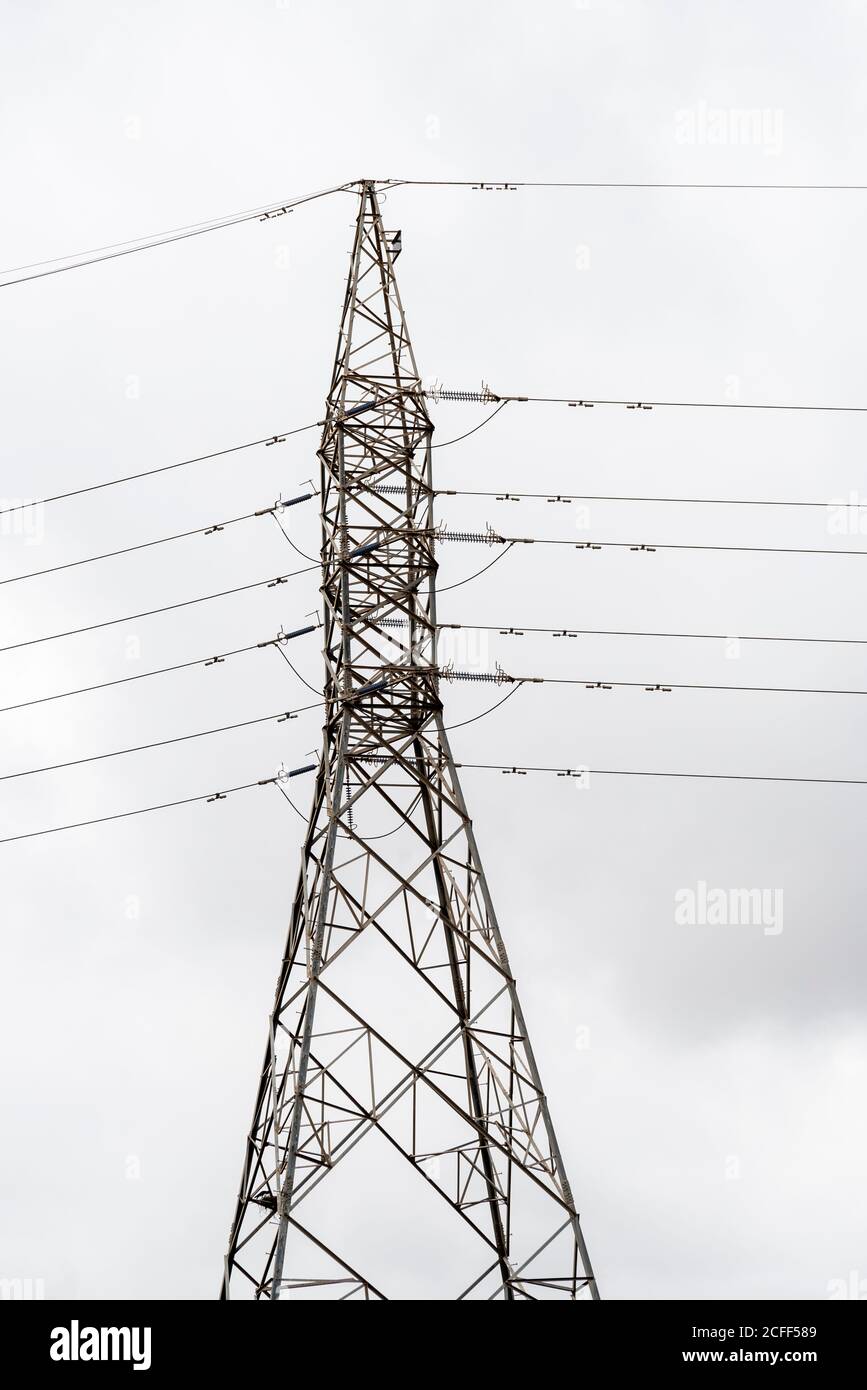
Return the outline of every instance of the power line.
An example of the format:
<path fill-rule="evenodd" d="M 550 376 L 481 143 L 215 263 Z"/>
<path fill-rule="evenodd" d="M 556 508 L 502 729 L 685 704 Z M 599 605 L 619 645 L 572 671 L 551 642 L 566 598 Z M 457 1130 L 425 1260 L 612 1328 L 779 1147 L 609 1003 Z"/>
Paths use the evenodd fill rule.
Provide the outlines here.
<path fill-rule="evenodd" d="M 114 259 L 254 220 L 267 220 L 287 213 L 297 207 L 339 192 L 351 191 L 361 181 L 353 180 L 327 189 L 156 233 L 1 270 L 0 276 L 15 277 L 0 280 L 0 289 Z M 584 189 L 778 191 L 866 191 L 867 185 L 831 184 L 737 184 L 583 181 L 525 181 L 500 183 L 485 181 L 437 180 L 377 180 L 378 185 L 386 189 L 404 186 L 427 187 L 468 187 L 483 191 L 513 191 L 519 189 Z"/>
<path fill-rule="evenodd" d="M 433 490 L 435 496 L 473 497 L 491 499 L 504 502 L 521 502 L 527 500 L 541 500 L 553 504 L 568 504 L 581 501 L 594 501 L 620 503 L 656 503 L 786 508 L 820 508 L 826 510 L 831 506 L 857 510 L 867 509 L 867 502 L 854 502 L 832 499 L 821 501 L 799 500 L 690 497 L 584 494 L 577 493 L 561 494 L 554 488 L 538 493 L 521 490 L 516 492 L 503 490 L 489 491 L 444 488 Z"/>
<path fill-rule="evenodd" d="M 432 449 L 447 447 L 462 441 L 479 431 L 492 421 L 509 402 L 504 401 L 497 406 L 491 414 L 473 428 L 458 436 L 448 440 L 431 444 Z"/>
<path fill-rule="evenodd" d="M 512 546 L 509 545 L 489 562 L 480 569 L 457 582 L 446 586 L 441 586 L 437 589 L 439 594 L 445 593 L 471 582 L 480 577 L 492 567 L 509 552 Z"/>
<path fill-rule="evenodd" d="M 355 183 L 348 183 L 283 201 L 233 214 L 207 222 L 194 224 L 150 236 L 117 243 L 83 252 L 17 267 L 2 271 L 0 275 L 16 277 L 0 280 L 0 289 L 129 255 L 159 246 L 203 235 L 209 232 L 256 220 L 266 220 L 289 212 L 294 208 L 338 192 L 351 190 Z M 18 275 L 17 271 L 30 272 Z"/>
<path fill-rule="evenodd" d="M 276 516 L 277 510 L 309 500 L 315 494 L 309 493 L 284 501 L 279 501 L 271 506 L 205 526 L 177 533 L 92 556 L 1 579 L 0 587 L 118 557 L 153 548 L 167 543 L 202 535 L 209 535 L 221 532 L 227 527 L 264 516 Z"/>
<path fill-rule="evenodd" d="M 280 531 L 292 549 L 302 558 L 311 563 L 315 563 L 314 557 L 309 556 L 306 552 L 302 551 L 292 539 L 283 526 L 275 508 L 271 514 Z M 307 497 L 298 500 L 307 500 L 315 494 L 310 493 Z"/>
<path fill-rule="evenodd" d="M 470 763 L 458 761 L 454 765 L 459 769 L 498 771 L 505 774 L 524 775 L 532 773 L 551 774 L 566 778 L 581 778 L 591 776 L 637 777 L 768 783 L 867 786 L 867 779 L 794 776 L 781 776 L 746 774 L 693 772 L 680 772 L 664 770 L 643 770 L 609 769 L 583 767 L 575 768 Z"/>
<path fill-rule="evenodd" d="M 0 775 L 0 783 L 112 759 L 144 751 L 148 751 L 267 723 L 281 722 L 294 718 L 299 714 L 320 707 L 321 702 L 294 709 L 178 736 L 67 761 Z"/>
<path fill-rule="evenodd" d="M 818 777 L 768 776 L 745 774 L 730 774 L 614 769 L 543 767 L 455 762 L 458 769 L 498 771 L 504 774 L 525 775 L 531 773 L 552 774 L 562 778 L 582 779 L 591 776 L 634 777 L 713 780 L 786 784 L 867 786 L 867 779 L 853 779 Z M 100 817 L 0 838 L 0 845 L 42 837 L 80 828 L 86 828 L 181 806 L 221 801 L 236 793 L 264 786 L 281 785 L 282 777 L 290 778 L 316 770 L 314 764 L 287 771 L 279 776 L 239 785 L 211 794 L 203 794 Z M 369 763 L 375 759 L 365 758 Z"/>
<path fill-rule="evenodd" d="M 184 670 L 221 664 L 232 657 L 275 646 L 279 648 L 282 643 L 316 630 L 316 624 L 286 633 L 282 632 L 273 638 L 247 646 L 222 652 L 200 659 L 179 663 L 163 668 L 142 672 L 119 678 L 31 699 L 0 708 L 0 715 L 72 697 L 86 693 L 91 693 L 121 685 Z"/>
<path fill-rule="evenodd" d="M 589 690 L 611 690 L 619 688 L 641 689 L 648 693 L 671 693 L 677 690 L 750 693 L 787 693 L 807 695 L 834 695 L 867 696 L 867 690 L 844 688 L 822 688 L 733 685 L 729 684 L 660 682 L 586 679 L 580 678 L 511 676 L 511 680 L 519 684 L 579 685 Z"/>
<path fill-rule="evenodd" d="M 867 548 L 851 550 L 833 548 L 756 546 L 686 543 L 591 541 L 576 541 L 560 538 L 501 536 L 495 532 L 481 533 L 450 533 L 445 528 L 436 532 L 436 538 L 441 541 L 465 541 L 493 545 L 504 545 L 510 548 L 516 545 L 564 546 L 579 550 L 623 549 L 635 552 L 653 553 L 662 550 L 711 552 L 793 554 L 800 555 L 831 555 L 847 557 L 867 556 Z"/>
<path fill-rule="evenodd" d="M 264 786 L 281 785 L 283 778 L 288 779 L 316 769 L 314 764 L 287 771 L 277 776 L 231 787 L 215 793 L 198 795 L 82 821 L 38 830 L 0 839 L 0 845 L 47 836 L 70 830 L 104 824 L 150 813 L 198 803 L 209 803 L 221 801 L 236 793 Z"/>
<path fill-rule="evenodd" d="M 284 583 L 290 579 L 319 569 L 319 565 L 313 565 L 274 577 L 191 599 L 182 601 L 118 618 L 107 620 L 60 632 L 9 644 L 0 648 L 0 654 L 102 629 L 177 610 L 225 597 L 266 587 L 272 587 Z"/>
<path fill-rule="evenodd" d="M 209 658 L 180 663 L 164 668 L 139 673 L 116 679 L 35 698 L 0 708 L 0 715 L 43 704 L 57 701 L 86 693 L 90 693 L 127 683 L 216 663 L 220 663 L 234 656 L 248 653 L 271 644 L 260 643 L 224 652 Z"/>
<path fill-rule="evenodd" d="M 478 191 L 514 191 L 518 189 L 576 189 L 720 191 L 863 192 L 867 191 L 867 185 L 853 184 L 771 184 L 670 182 L 650 181 L 524 181 L 387 179 L 374 181 L 385 190 L 401 187 L 443 187 L 468 188 Z"/>
<path fill-rule="evenodd" d="M 188 458 L 169 464 L 74 489 L 26 502 L 0 508 L 0 517 L 99 491 L 112 487 L 226 456 L 262 445 L 269 446 L 281 443 L 288 438 L 321 426 L 323 421 L 315 421 L 307 425 L 289 430 L 282 433 L 261 438 L 201 455 Z"/>
<path fill-rule="evenodd" d="M 496 632 L 503 636 L 521 637 L 526 633 L 557 638 L 576 638 L 580 636 L 605 636 L 639 638 L 666 638 L 696 640 L 759 642 L 866 646 L 867 639 L 776 635 L 739 635 L 735 634 L 657 631 L 566 628 L 550 628 L 523 626 L 517 627 L 493 624 L 489 625 L 458 623 L 439 623 L 439 629 L 465 629 Z"/>
<path fill-rule="evenodd" d="M 264 782 L 253 782 L 228 788 L 222 792 L 214 794 L 204 794 L 188 797 L 78 822 L 42 829 L 0 839 L 0 844 L 5 844 L 42 837 L 80 828 L 95 826 L 155 812 L 193 804 L 225 799 L 229 796 L 268 783 Z"/>
<path fill-rule="evenodd" d="M 649 411 L 655 408 L 675 408 L 752 411 L 781 411 L 841 413 L 867 413 L 867 406 L 859 405 L 798 404 L 780 403 L 752 403 L 729 401 L 654 400 L 638 397 L 610 398 L 588 397 L 558 397 L 509 394 L 489 391 L 453 391 L 435 386 L 422 394 L 435 401 L 460 401 L 485 404 L 514 403 L 563 404 L 570 408 L 621 407 L 635 411 Z"/>
<path fill-rule="evenodd" d="M 476 715 L 459 723 L 445 726 L 447 732 L 462 728 L 480 721 L 492 714 L 509 700 L 526 682 L 526 678 L 517 677 L 512 679 L 516 682 L 511 689 L 493 705 Z"/>
<path fill-rule="evenodd" d="M 276 781 L 277 789 L 288 803 L 297 816 L 301 819 L 304 824 L 308 824 L 308 817 L 302 813 L 293 800 L 289 796 L 279 781 Z"/>
<path fill-rule="evenodd" d="M 758 693 L 790 693 L 794 694 L 867 696 L 867 690 L 844 688 L 784 687 L 773 686 L 691 682 L 606 680 L 571 677 L 513 675 L 504 671 L 498 664 L 497 673 L 456 671 L 449 667 L 440 668 L 441 679 L 450 680 L 493 682 L 499 685 L 511 684 L 517 687 L 524 685 L 569 685 L 582 686 L 587 690 L 641 689 L 648 693 L 671 693 L 678 690 L 699 690 L 719 692 Z"/>
<path fill-rule="evenodd" d="M 318 696 L 321 693 L 300 674 L 285 652 L 279 645 L 277 650 L 297 679 L 313 693 Z"/>
<path fill-rule="evenodd" d="M 7 268 L 0 271 L 0 275 L 11 275 L 19 272 L 57 264 L 128 247 L 145 249 L 141 244 L 146 242 L 150 243 L 161 237 L 193 231 L 218 229 L 225 225 L 233 225 L 236 218 L 258 216 L 266 218 L 269 213 L 277 214 L 290 205 L 271 202 L 266 204 L 241 210 L 235 213 L 167 229 L 158 233 L 149 234 L 60 256 L 46 258 L 40 261 Z"/>

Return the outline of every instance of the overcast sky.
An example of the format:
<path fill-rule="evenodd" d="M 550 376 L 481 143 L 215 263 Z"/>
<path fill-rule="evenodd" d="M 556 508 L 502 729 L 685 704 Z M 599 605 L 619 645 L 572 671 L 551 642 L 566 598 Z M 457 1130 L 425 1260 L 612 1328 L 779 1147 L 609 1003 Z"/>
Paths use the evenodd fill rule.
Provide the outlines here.
<path fill-rule="evenodd" d="M 866 1278 L 863 832 L 867 788 L 591 777 L 590 784 L 467 771 L 463 782 L 603 1297 L 823 1297 Z M 829 184 L 863 181 L 867 5 L 732 1 L 422 4 L 198 0 L 64 5 L 4 0 L 1 266 L 10 268 L 279 200 L 354 178 Z M 217 1291 L 304 828 L 275 790 L 0 847 L 3 907 L 0 1277 L 43 1279 L 46 1296 L 212 1297 Z M 866 194 L 855 192 L 532 190 L 497 192 L 402 188 L 387 195 L 386 222 L 404 232 L 398 276 L 421 374 L 451 386 L 546 396 L 863 405 Z M 221 449 L 322 418 L 357 200 L 343 193 L 294 212 L 2 292 L 0 494 L 9 505 Z M 867 493 L 863 416 L 513 406 L 472 437 L 435 455 L 438 486 L 464 490 L 825 501 Z M 862 608 L 867 561 L 854 557 L 522 547 L 439 603 L 443 622 L 867 639 Z M 526 686 L 501 712 L 453 734 L 463 761 L 867 779 L 862 697 Z M 2 530 L 2 579 L 246 513 L 302 490 L 316 468 L 316 433 L 47 507 Z M 269 714 L 312 698 L 272 652 L 1 715 L 3 774 Z M 268 519 L 0 590 L 0 646 L 242 585 L 303 564 Z M 251 782 L 307 760 L 321 738 L 319 714 L 0 785 L 0 837 Z M 457 656 L 516 674 L 605 681 L 867 688 L 867 648 L 616 637 L 490 637 Z M 318 602 L 317 577 L 0 655 L 2 706 L 255 643 L 301 623 Z M 561 504 L 443 497 L 438 514 L 465 527 L 580 539 L 857 549 L 866 537 L 829 533 L 826 510 L 617 503 Z M 767 892 L 781 907 L 772 924 L 679 923 L 676 895 L 700 885 Z M 464 433 L 485 416 L 475 405 L 434 406 L 437 443 Z M 442 546 L 442 588 L 474 573 L 490 552 Z M 485 686 L 448 687 L 451 724 L 494 703 Z M 314 503 L 291 513 L 291 537 L 310 554 L 319 546 Z M 307 638 L 291 652 L 304 679 L 321 684 L 319 645 Z"/>

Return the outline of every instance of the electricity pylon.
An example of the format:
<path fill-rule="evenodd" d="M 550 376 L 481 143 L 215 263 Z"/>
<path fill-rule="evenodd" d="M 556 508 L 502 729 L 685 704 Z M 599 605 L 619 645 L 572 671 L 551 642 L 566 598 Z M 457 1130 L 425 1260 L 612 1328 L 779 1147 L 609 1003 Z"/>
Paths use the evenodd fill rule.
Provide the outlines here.
<path fill-rule="evenodd" d="M 364 181 L 321 448 L 322 590 L 324 598 L 325 715 L 324 742 L 224 1271 L 223 1297 L 521 1299 L 599 1297 L 444 725 L 437 663 L 431 426 L 393 271 L 401 237 L 384 229 L 374 183 Z"/>

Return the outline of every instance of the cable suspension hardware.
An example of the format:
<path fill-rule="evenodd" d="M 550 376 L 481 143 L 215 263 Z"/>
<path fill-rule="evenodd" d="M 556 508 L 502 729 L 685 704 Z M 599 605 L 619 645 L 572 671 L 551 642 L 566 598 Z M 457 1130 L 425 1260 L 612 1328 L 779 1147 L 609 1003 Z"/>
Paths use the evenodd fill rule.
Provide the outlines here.
<path fill-rule="evenodd" d="M 502 398 L 491 390 L 487 383 L 483 381 L 480 390 L 456 390 L 448 389 L 437 382 L 423 391 L 422 395 L 436 402 L 447 401 L 488 404 L 501 402 Z"/>
<path fill-rule="evenodd" d="M 442 523 L 435 529 L 434 536 L 437 541 L 476 543 L 491 545 L 498 545 L 507 544 L 506 539 L 487 523 L 485 532 L 454 531 L 449 529 L 446 523 Z"/>
<path fill-rule="evenodd" d="M 512 684 L 516 683 L 516 678 L 508 674 L 497 661 L 495 672 L 471 671 L 465 671 L 457 670 L 450 665 L 440 668 L 438 672 L 440 678 L 446 681 L 465 682 L 493 683 L 497 685 Z M 526 678 L 527 683 L 538 683 L 535 677 Z M 520 683 L 524 683 L 525 678 L 520 678 Z"/>

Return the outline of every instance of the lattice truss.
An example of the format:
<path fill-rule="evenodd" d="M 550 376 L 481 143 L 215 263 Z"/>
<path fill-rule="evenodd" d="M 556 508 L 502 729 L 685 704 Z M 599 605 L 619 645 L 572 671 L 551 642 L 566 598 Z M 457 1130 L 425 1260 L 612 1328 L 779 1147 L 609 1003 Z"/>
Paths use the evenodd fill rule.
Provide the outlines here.
<path fill-rule="evenodd" d="M 374 186 L 364 184 L 321 448 L 325 687 L 324 743 L 225 1266 L 223 1296 L 338 1299 L 402 1297 L 520 1299 L 596 1297 L 596 1288 L 442 720 L 436 659 L 435 573 L 430 444 L 432 431 L 397 288 L 393 264 L 400 234 L 385 232 Z"/>

